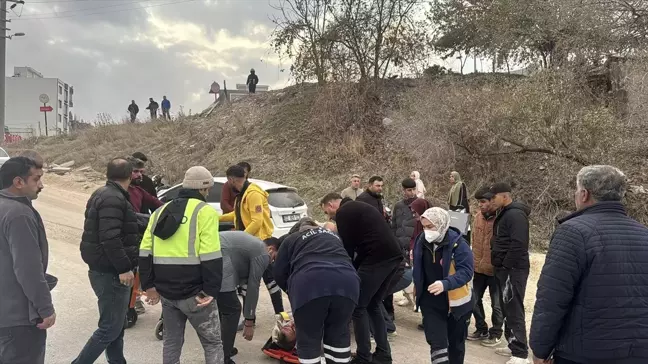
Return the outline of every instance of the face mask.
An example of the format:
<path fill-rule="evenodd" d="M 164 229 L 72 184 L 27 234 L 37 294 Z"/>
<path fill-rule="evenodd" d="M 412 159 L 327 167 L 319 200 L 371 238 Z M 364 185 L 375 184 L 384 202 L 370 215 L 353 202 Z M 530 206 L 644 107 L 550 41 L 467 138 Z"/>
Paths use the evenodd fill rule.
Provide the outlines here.
<path fill-rule="evenodd" d="M 437 242 L 441 236 L 439 232 L 438 231 L 426 230 L 424 232 L 426 241 L 431 242 L 429 243 L 436 242 Z"/>

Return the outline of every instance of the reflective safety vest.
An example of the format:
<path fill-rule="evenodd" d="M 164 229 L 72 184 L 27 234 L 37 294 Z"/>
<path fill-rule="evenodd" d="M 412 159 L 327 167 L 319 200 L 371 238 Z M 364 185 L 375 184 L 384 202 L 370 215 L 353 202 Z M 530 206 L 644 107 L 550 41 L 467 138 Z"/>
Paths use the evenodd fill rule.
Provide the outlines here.
<path fill-rule="evenodd" d="M 153 256 L 153 265 L 199 265 L 203 262 L 222 258 L 218 227 L 218 212 L 206 203 L 197 199 L 189 198 L 187 203 L 182 221 L 173 235 L 167 239 L 162 239 L 154 235 L 161 213 L 168 207 L 169 203 L 157 209 L 150 220 L 140 246 L 140 257 Z"/>

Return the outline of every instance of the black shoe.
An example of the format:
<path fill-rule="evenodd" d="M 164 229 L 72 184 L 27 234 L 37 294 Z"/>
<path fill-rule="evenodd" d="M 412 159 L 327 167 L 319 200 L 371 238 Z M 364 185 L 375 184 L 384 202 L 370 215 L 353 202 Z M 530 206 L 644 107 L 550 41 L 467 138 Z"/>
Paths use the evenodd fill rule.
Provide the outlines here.
<path fill-rule="evenodd" d="M 378 354 L 379 353 L 374 353 L 372 357 L 372 359 L 371 363 L 374 364 L 392 364 L 392 360 L 391 356 Z"/>
<path fill-rule="evenodd" d="M 230 354 L 230 357 L 233 357 L 237 355 L 239 351 L 238 350 L 236 347 L 233 347 Z"/>
<path fill-rule="evenodd" d="M 425 329 L 424 325 L 422 323 L 417 325 L 418 329 L 424 331 Z"/>
<path fill-rule="evenodd" d="M 225 362 L 225 364 L 237 364 L 231 359 L 228 360 L 230 361 Z"/>
<path fill-rule="evenodd" d="M 358 357 L 353 357 L 349 363 L 350 364 L 372 364 L 372 362 L 369 362 L 362 359 Z"/>
<path fill-rule="evenodd" d="M 470 334 L 468 334 L 467 339 L 467 340 L 471 341 L 475 341 L 486 340 L 489 336 L 488 332 L 486 330 L 485 332 L 483 331 L 476 330 L 476 331 Z"/>

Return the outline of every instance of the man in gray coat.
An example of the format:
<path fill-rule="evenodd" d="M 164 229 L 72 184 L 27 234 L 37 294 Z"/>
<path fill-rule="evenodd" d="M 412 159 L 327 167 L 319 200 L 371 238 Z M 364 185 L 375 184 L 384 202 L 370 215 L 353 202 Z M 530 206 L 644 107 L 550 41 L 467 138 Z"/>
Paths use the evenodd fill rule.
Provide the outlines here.
<path fill-rule="evenodd" d="M 0 302 L 0 363 L 23 364 L 44 364 L 46 344 L 46 330 L 55 325 L 56 317 L 48 282 L 54 285 L 56 279 L 46 274 L 48 262 L 48 245 L 42 219 L 32 205 L 32 200 L 36 199 L 43 186 L 41 179 L 44 170 L 33 159 L 25 157 L 14 157 L 5 162 L 0 169 L 0 180 L 4 188 L 0 192 L 0 260 L 0 291 L 4 295 Z"/>
<path fill-rule="evenodd" d="M 244 297 L 243 314 L 245 319 L 244 324 L 243 337 L 249 341 L 253 339 L 256 314 L 255 314 L 259 296 L 259 289 L 263 275 L 270 263 L 270 258 L 265 244 L 262 240 L 242 231 L 223 231 L 219 233 L 220 237 L 221 250 L 223 257 L 223 280 L 217 302 L 221 320 L 221 332 L 225 357 L 225 364 L 235 364 L 231 357 L 237 351 L 233 351 L 241 310 L 241 305 L 237 295 L 237 288 L 241 288 Z"/>

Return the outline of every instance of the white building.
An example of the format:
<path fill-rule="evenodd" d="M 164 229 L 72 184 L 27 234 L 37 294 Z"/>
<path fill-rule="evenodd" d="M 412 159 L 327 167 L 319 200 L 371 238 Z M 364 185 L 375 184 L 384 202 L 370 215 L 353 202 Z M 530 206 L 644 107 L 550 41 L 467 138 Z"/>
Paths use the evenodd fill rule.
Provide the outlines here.
<path fill-rule="evenodd" d="M 70 132 L 70 123 L 69 116 L 73 106 L 73 87 L 57 78 L 46 78 L 40 73 L 29 67 L 14 67 L 14 76 L 6 78 L 6 105 L 5 124 L 9 129 L 10 133 L 25 137 L 46 135 L 45 128 L 45 115 L 39 108 L 45 105 L 39 100 L 40 95 L 45 94 L 50 98 L 46 106 L 51 106 L 53 110 L 47 113 L 47 134 L 51 136 Z"/>

